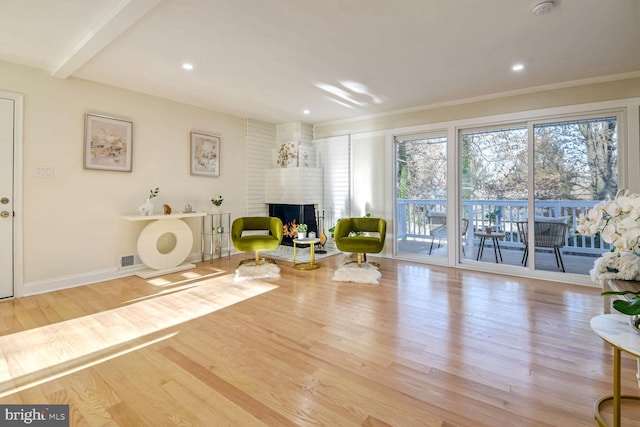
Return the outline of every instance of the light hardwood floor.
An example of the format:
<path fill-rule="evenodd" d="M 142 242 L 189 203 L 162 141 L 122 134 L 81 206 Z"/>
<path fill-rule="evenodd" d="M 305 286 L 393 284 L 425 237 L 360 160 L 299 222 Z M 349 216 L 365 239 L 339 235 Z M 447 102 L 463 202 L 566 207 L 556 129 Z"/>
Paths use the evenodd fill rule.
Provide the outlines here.
<path fill-rule="evenodd" d="M 589 320 L 603 310 L 599 289 L 381 259 L 382 280 L 378 286 L 331 282 L 334 269 L 349 258 L 339 255 L 320 260 L 321 268 L 313 271 L 295 271 L 290 262 L 280 261 L 282 279 L 277 281 L 233 283 L 233 272 L 242 256 L 198 264 L 197 269 L 147 280 L 131 277 L 47 294 L 0 302 L 0 403 L 69 403 L 72 425 L 107 426 L 310 426 L 594 426 L 593 401 L 611 392 L 612 352 L 590 329 Z M 623 393 L 638 394 L 634 358 L 623 355 Z M 640 426 L 640 408 L 624 407 L 623 426 Z"/>

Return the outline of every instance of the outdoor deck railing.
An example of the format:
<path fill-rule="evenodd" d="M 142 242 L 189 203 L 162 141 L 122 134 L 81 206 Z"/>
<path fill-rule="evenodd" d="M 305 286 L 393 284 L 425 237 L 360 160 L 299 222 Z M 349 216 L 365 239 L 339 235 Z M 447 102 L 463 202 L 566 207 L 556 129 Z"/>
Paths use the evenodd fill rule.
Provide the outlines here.
<path fill-rule="evenodd" d="M 505 233 L 504 243 L 500 244 L 506 248 L 522 248 L 523 244 L 516 225 L 517 221 L 527 221 L 527 201 L 497 200 L 463 200 L 462 205 L 462 218 L 469 220 L 468 230 L 463 238 L 467 240 L 474 239 L 474 231 L 482 231 L 489 223 L 485 215 L 494 211 L 498 212 L 494 225 L 499 231 Z M 568 221 L 568 228 L 563 251 L 578 254 L 601 254 L 611 247 L 601 239 L 599 235 L 591 236 L 586 236 L 576 232 L 577 221 L 580 214 L 584 214 L 598 202 L 596 201 L 543 200 L 535 202 L 535 217 L 566 217 Z M 398 239 L 430 238 L 429 221 L 429 215 L 446 213 L 446 200 L 442 199 L 416 200 L 406 199 L 399 199 L 397 203 L 397 217 L 396 234 Z"/>

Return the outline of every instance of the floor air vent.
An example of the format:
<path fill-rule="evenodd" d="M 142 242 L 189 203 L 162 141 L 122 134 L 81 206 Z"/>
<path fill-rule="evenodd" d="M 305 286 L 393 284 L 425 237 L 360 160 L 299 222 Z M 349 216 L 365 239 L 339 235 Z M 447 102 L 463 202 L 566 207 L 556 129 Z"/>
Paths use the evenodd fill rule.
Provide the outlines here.
<path fill-rule="evenodd" d="M 120 264 L 121 268 L 130 267 L 134 265 L 135 259 L 135 255 L 127 255 L 121 257 L 121 262 Z"/>

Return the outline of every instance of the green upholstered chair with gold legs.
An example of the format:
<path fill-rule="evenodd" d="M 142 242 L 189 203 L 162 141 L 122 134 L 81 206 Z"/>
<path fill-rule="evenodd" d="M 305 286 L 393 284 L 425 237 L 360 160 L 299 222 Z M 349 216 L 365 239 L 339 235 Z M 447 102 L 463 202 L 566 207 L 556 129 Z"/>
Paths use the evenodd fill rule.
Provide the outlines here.
<path fill-rule="evenodd" d="M 283 225 L 281 219 L 274 217 L 240 217 L 233 221 L 231 229 L 231 240 L 236 250 L 243 252 L 255 252 L 255 265 L 259 265 L 261 260 L 259 253 L 262 251 L 272 251 L 277 250 L 281 243 L 283 236 Z M 253 259 L 248 259 L 241 262 L 241 264 L 253 261 Z M 262 260 L 273 262 L 273 260 Z"/>
<path fill-rule="evenodd" d="M 358 266 L 362 267 L 363 256 L 366 263 L 366 253 L 372 254 L 381 252 L 384 246 L 386 234 L 386 220 L 379 218 L 362 217 L 364 218 L 344 218 L 338 221 L 334 230 L 334 239 L 336 246 L 340 251 L 345 252 L 356 253 Z M 376 267 L 378 266 L 374 263 L 368 263 Z"/>

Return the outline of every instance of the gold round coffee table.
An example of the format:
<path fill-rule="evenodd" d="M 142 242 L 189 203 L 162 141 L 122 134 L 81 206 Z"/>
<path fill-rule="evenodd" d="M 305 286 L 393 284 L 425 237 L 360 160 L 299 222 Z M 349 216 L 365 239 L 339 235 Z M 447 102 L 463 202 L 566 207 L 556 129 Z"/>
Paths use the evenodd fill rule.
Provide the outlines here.
<path fill-rule="evenodd" d="M 315 263 L 315 245 L 320 242 L 320 238 L 306 238 L 304 239 L 293 239 L 293 267 L 298 270 L 312 270 L 320 267 Z M 296 263 L 296 255 L 297 245 L 309 245 L 310 249 L 310 261 L 306 262 Z"/>

